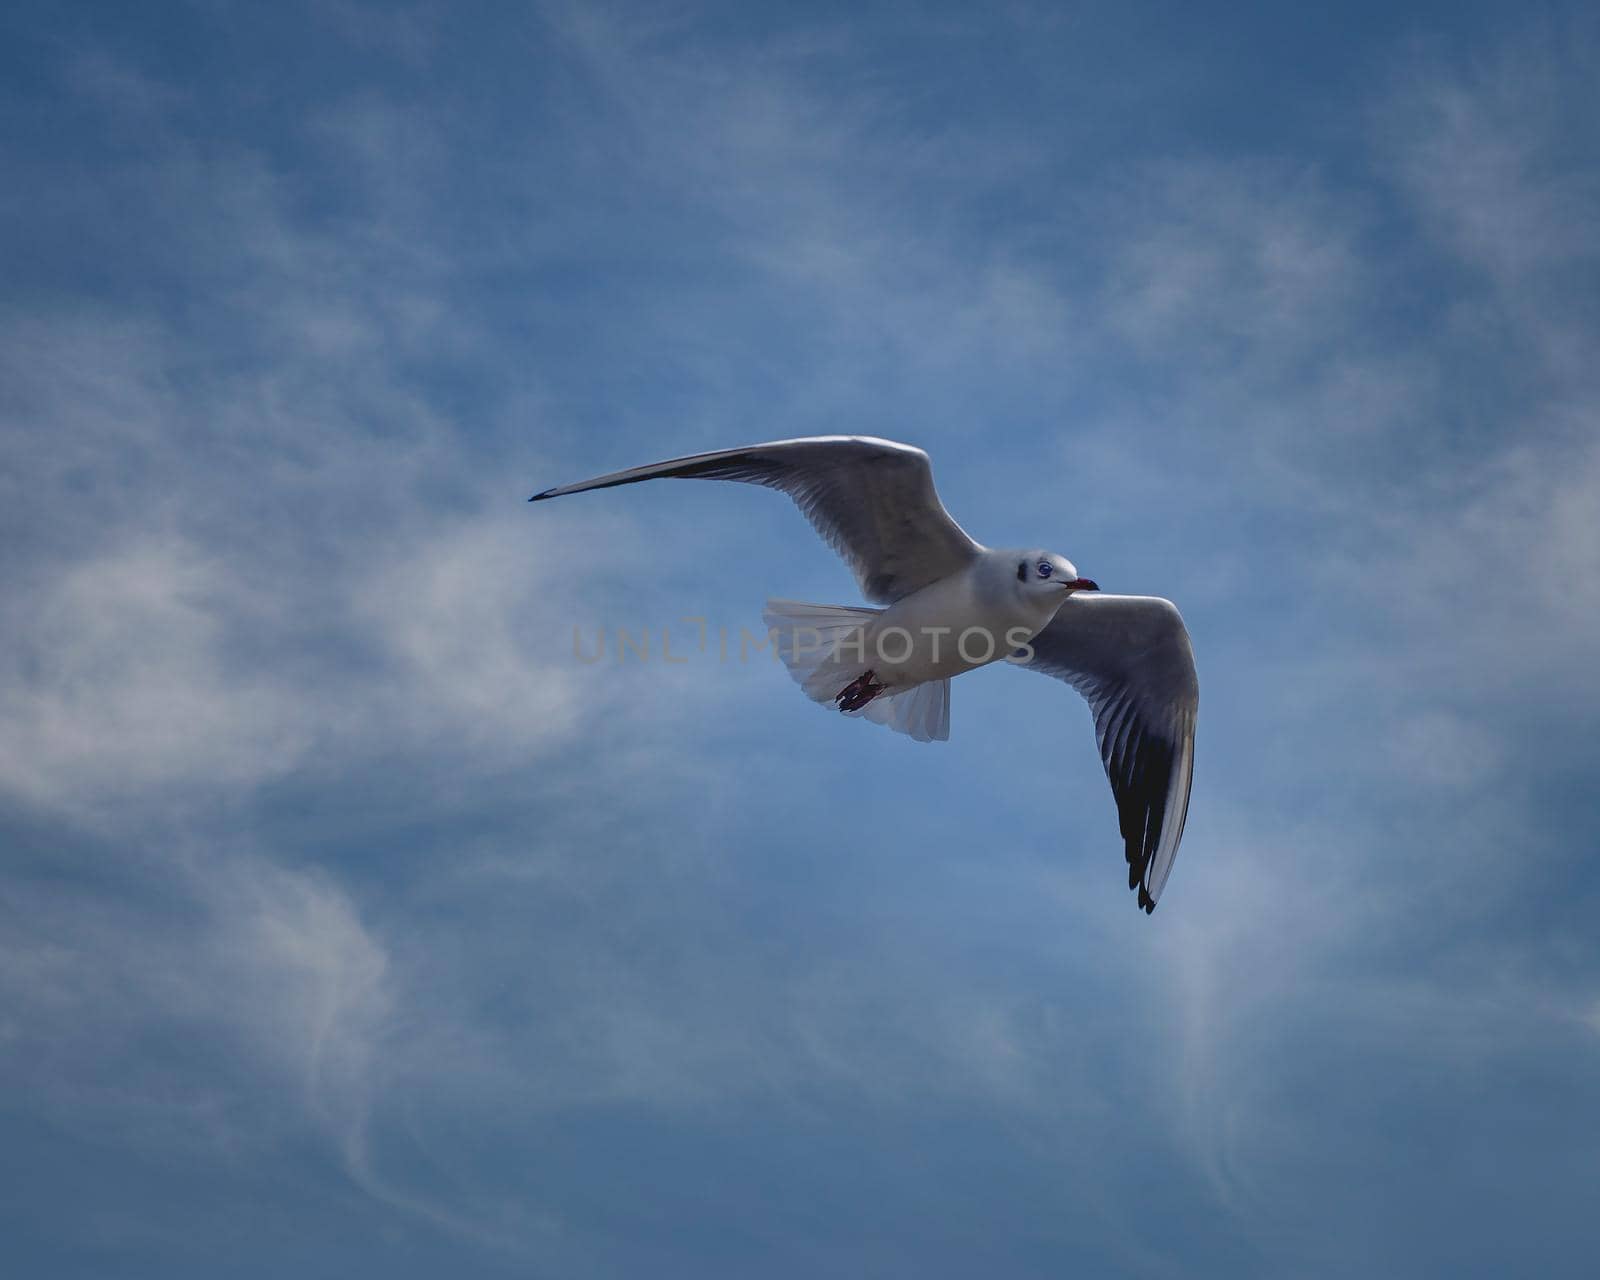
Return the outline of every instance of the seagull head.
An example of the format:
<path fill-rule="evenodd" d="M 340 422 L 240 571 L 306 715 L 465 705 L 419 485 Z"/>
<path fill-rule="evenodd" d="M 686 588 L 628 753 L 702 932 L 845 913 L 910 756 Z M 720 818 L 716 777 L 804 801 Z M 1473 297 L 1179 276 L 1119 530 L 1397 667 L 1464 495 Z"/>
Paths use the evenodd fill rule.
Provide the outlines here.
<path fill-rule="evenodd" d="M 1062 600 L 1077 591 L 1098 591 L 1098 585 L 1091 580 L 1080 576 L 1075 566 L 1063 556 L 1040 550 L 1018 554 L 1016 577 L 1021 592 L 1029 597 Z"/>

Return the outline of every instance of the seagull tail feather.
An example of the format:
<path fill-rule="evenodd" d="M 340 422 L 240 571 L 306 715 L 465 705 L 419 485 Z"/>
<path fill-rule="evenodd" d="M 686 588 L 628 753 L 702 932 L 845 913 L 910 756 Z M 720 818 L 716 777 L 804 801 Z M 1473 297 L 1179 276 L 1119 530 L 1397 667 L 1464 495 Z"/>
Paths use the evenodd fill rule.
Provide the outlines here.
<path fill-rule="evenodd" d="M 882 610 L 774 599 L 768 601 L 762 616 L 779 657 L 807 696 L 820 704 L 834 705 L 839 693 L 872 669 L 864 638 L 865 629 Z M 948 740 L 949 712 L 949 681 L 941 679 L 877 697 L 847 715 L 863 717 L 923 742 Z"/>
<path fill-rule="evenodd" d="M 881 610 L 857 607 L 825 605 L 778 599 L 768 600 L 763 615 L 773 645 L 791 675 L 813 701 L 831 704 L 840 690 L 870 669 L 862 639 L 865 629 Z"/>

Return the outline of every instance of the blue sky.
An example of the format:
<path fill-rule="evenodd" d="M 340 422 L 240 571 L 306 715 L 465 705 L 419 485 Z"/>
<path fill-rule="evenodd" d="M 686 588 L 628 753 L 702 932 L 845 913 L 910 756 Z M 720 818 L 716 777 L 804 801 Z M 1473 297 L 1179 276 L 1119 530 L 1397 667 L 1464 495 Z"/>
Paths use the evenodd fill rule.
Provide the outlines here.
<path fill-rule="evenodd" d="M 9 1262 L 34 1276 L 393 1275 L 551 1276 L 1588 1275 L 1600 1240 L 1600 966 L 1595 733 L 1600 715 L 1600 28 L 1578 7 L 1068 5 L 191 4 L 10 6 L 1 21 L 0 310 L 0 849 L 0 1218 Z M 1192 630 L 1203 686 L 1195 791 L 1183 852 L 1155 916 L 1134 909 L 1086 709 L 1066 688 L 1002 667 L 955 685 L 951 743 L 928 748 L 808 705 L 776 664 L 695 653 L 693 614 L 737 635 L 769 595 L 854 603 L 851 579 L 780 498 L 734 485 L 655 485 L 527 507 L 536 488 L 678 453 L 813 432 L 879 433 L 927 447 L 948 506 L 981 541 L 1055 547 L 1108 589 L 1174 598 Z M 669 630 L 685 664 L 574 660 L 572 627 Z"/>

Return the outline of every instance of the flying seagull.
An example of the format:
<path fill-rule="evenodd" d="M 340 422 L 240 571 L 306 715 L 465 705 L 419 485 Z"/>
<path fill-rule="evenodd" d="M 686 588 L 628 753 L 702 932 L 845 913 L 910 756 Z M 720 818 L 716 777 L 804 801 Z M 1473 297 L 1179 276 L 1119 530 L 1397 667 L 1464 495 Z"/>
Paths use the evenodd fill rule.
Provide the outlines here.
<path fill-rule="evenodd" d="M 922 740 L 948 740 L 950 679 L 961 673 L 1003 659 L 1063 680 L 1076 689 L 1090 705 L 1102 759 L 1117 805 L 1131 888 L 1145 912 L 1152 912 L 1169 876 L 1182 834 L 1190 792 L 1198 687 L 1189 638 L 1176 606 L 1161 598 L 1103 594 L 1064 557 L 1044 550 L 991 549 L 977 543 L 948 515 L 935 490 L 928 455 L 916 447 L 872 437 L 824 436 L 780 441 L 677 458 L 545 490 L 530 502 L 658 478 L 718 479 L 763 485 L 786 493 L 851 568 L 872 609 L 769 599 L 764 615 L 781 657 L 809 697 Z"/>

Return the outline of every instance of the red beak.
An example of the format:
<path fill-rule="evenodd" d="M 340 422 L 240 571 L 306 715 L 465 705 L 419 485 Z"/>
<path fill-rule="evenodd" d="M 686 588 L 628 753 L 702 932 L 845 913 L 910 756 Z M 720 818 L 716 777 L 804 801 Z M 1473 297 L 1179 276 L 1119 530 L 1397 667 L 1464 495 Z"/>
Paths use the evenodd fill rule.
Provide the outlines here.
<path fill-rule="evenodd" d="M 1098 584 L 1092 580 L 1085 578 L 1078 578 L 1064 584 L 1065 587 L 1087 591 L 1099 591 Z"/>

